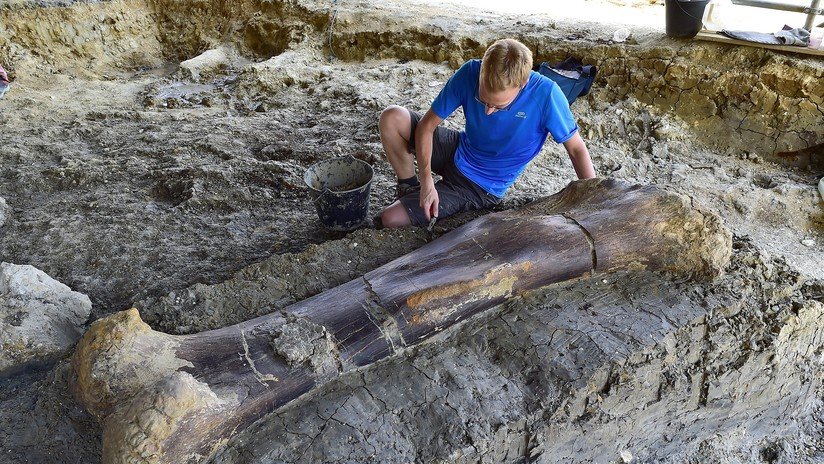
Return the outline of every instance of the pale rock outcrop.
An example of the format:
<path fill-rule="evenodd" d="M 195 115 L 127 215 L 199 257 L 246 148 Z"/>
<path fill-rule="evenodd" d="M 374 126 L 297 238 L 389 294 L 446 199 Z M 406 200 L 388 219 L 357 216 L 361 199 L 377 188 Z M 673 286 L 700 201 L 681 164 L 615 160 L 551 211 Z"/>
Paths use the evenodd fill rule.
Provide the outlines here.
<path fill-rule="evenodd" d="M 11 212 L 10 208 L 4 198 L 0 197 L 0 228 L 4 225 L 10 216 Z"/>
<path fill-rule="evenodd" d="M 208 50 L 188 60 L 181 62 L 179 66 L 179 71 L 183 76 L 198 81 L 204 78 L 207 78 L 226 70 L 239 61 L 239 56 L 235 50 L 226 46 L 221 46 L 217 48 Z"/>
<path fill-rule="evenodd" d="M 89 316 L 91 309 L 90 299 L 86 295 L 73 291 L 67 286 L 53 279 L 41 270 L 29 265 L 17 265 L 3 262 L 0 266 L 0 373 L 16 370 L 30 363 L 49 361 L 62 355 L 76 343 L 82 333 L 82 327 Z"/>

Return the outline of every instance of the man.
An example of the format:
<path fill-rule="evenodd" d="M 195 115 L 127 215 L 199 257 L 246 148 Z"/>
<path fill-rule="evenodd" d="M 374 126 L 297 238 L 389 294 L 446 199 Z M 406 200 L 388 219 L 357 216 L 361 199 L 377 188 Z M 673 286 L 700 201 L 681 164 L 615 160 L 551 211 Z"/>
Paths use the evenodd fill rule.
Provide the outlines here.
<path fill-rule="evenodd" d="M 1 99 L 10 88 L 10 83 L 7 74 L 1 64 L 0 66 L 0 97 Z"/>
<path fill-rule="evenodd" d="M 463 211 L 493 207 L 500 202 L 507 190 L 541 149 L 548 135 L 565 146 L 579 179 L 596 177 L 590 157 L 564 95 L 556 83 L 532 70 L 532 53 L 525 45 L 514 39 L 497 40 L 486 51 L 482 60 L 469 60 L 451 77 L 423 117 L 402 107 L 392 105 L 382 112 L 379 123 L 380 136 L 387 157 L 398 179 L 397 200 L 379 214 L 382 227 L 397 227 L 426 224 L 431 218 L 444 217 Z M 462 106 L 466 120 L 465 132 L 460 132 L 438 126 L 458 108 Z M 437 184 L 433 181 L 432 172 L 443 176 Z M 415 175 L 414 156 L 416 157 L 420 179 Z"/>

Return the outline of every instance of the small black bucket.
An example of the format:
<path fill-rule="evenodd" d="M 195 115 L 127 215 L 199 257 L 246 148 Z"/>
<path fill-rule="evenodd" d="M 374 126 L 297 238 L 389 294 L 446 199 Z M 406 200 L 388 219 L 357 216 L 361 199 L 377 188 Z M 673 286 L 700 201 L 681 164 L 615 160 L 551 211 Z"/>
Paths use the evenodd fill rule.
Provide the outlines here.
<path fill-rule="evenodd" d="M 304 175 L 304 180 L 311 192 L 312 197 L 321 222 L 326 228 L 337 231 L 349 231 L 354 229 L 364 222 L 368 215 L 369 199 L 373 174 L 373 170 L 370 164 L 350 156 L 346 156 L 318 162 L 308 168 Z"/>
<path fill-rule="evenodd" d="M 692 38 L 701 30 L 704 11 L 710 0 L 665 0 L 666 14 L 666 32 L 667 36 L 675 38 Z"/>

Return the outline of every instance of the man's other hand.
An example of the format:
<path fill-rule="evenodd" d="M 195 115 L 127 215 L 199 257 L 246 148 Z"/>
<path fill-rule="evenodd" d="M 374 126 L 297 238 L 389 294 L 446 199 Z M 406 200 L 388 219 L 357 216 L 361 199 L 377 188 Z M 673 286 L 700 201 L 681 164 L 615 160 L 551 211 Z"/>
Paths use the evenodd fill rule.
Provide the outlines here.
<path fill-rule="evenodd" d="M 421 182 L 420 199 L 420 206 L 423 210 L 426 220 L 428 221 L 433 217 L 438 217 L 439 200 L 439 196 L 437 191 L 434 186 L 434 184 L 430 178 L 429 182 Z"/>

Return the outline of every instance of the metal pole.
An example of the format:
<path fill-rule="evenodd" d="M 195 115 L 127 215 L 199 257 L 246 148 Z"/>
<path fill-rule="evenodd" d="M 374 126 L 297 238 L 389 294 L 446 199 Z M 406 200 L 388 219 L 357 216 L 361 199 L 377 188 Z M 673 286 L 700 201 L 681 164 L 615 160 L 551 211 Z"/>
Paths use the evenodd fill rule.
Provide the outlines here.
<path fill-rule="evenodd" d="M 824 10 L 819 8 L 821 0 L 812 0 L 809 7 L 766 0 L 731 0 L 732 4 L 769 9 L 785 11 L 803 13 L 807 14 L 807 16 L 804 28 L 811 31 L 817 15 L 824 15 Z"/>
<path fill-rule="evenodd" d="M 817 14 L 821 14 L 823 13 L 819 10 L 820 0 L 812 0 L 805 24 L 804 28 L 809 31 L 812 31 L 813 26 L 816 19 Z"/>

